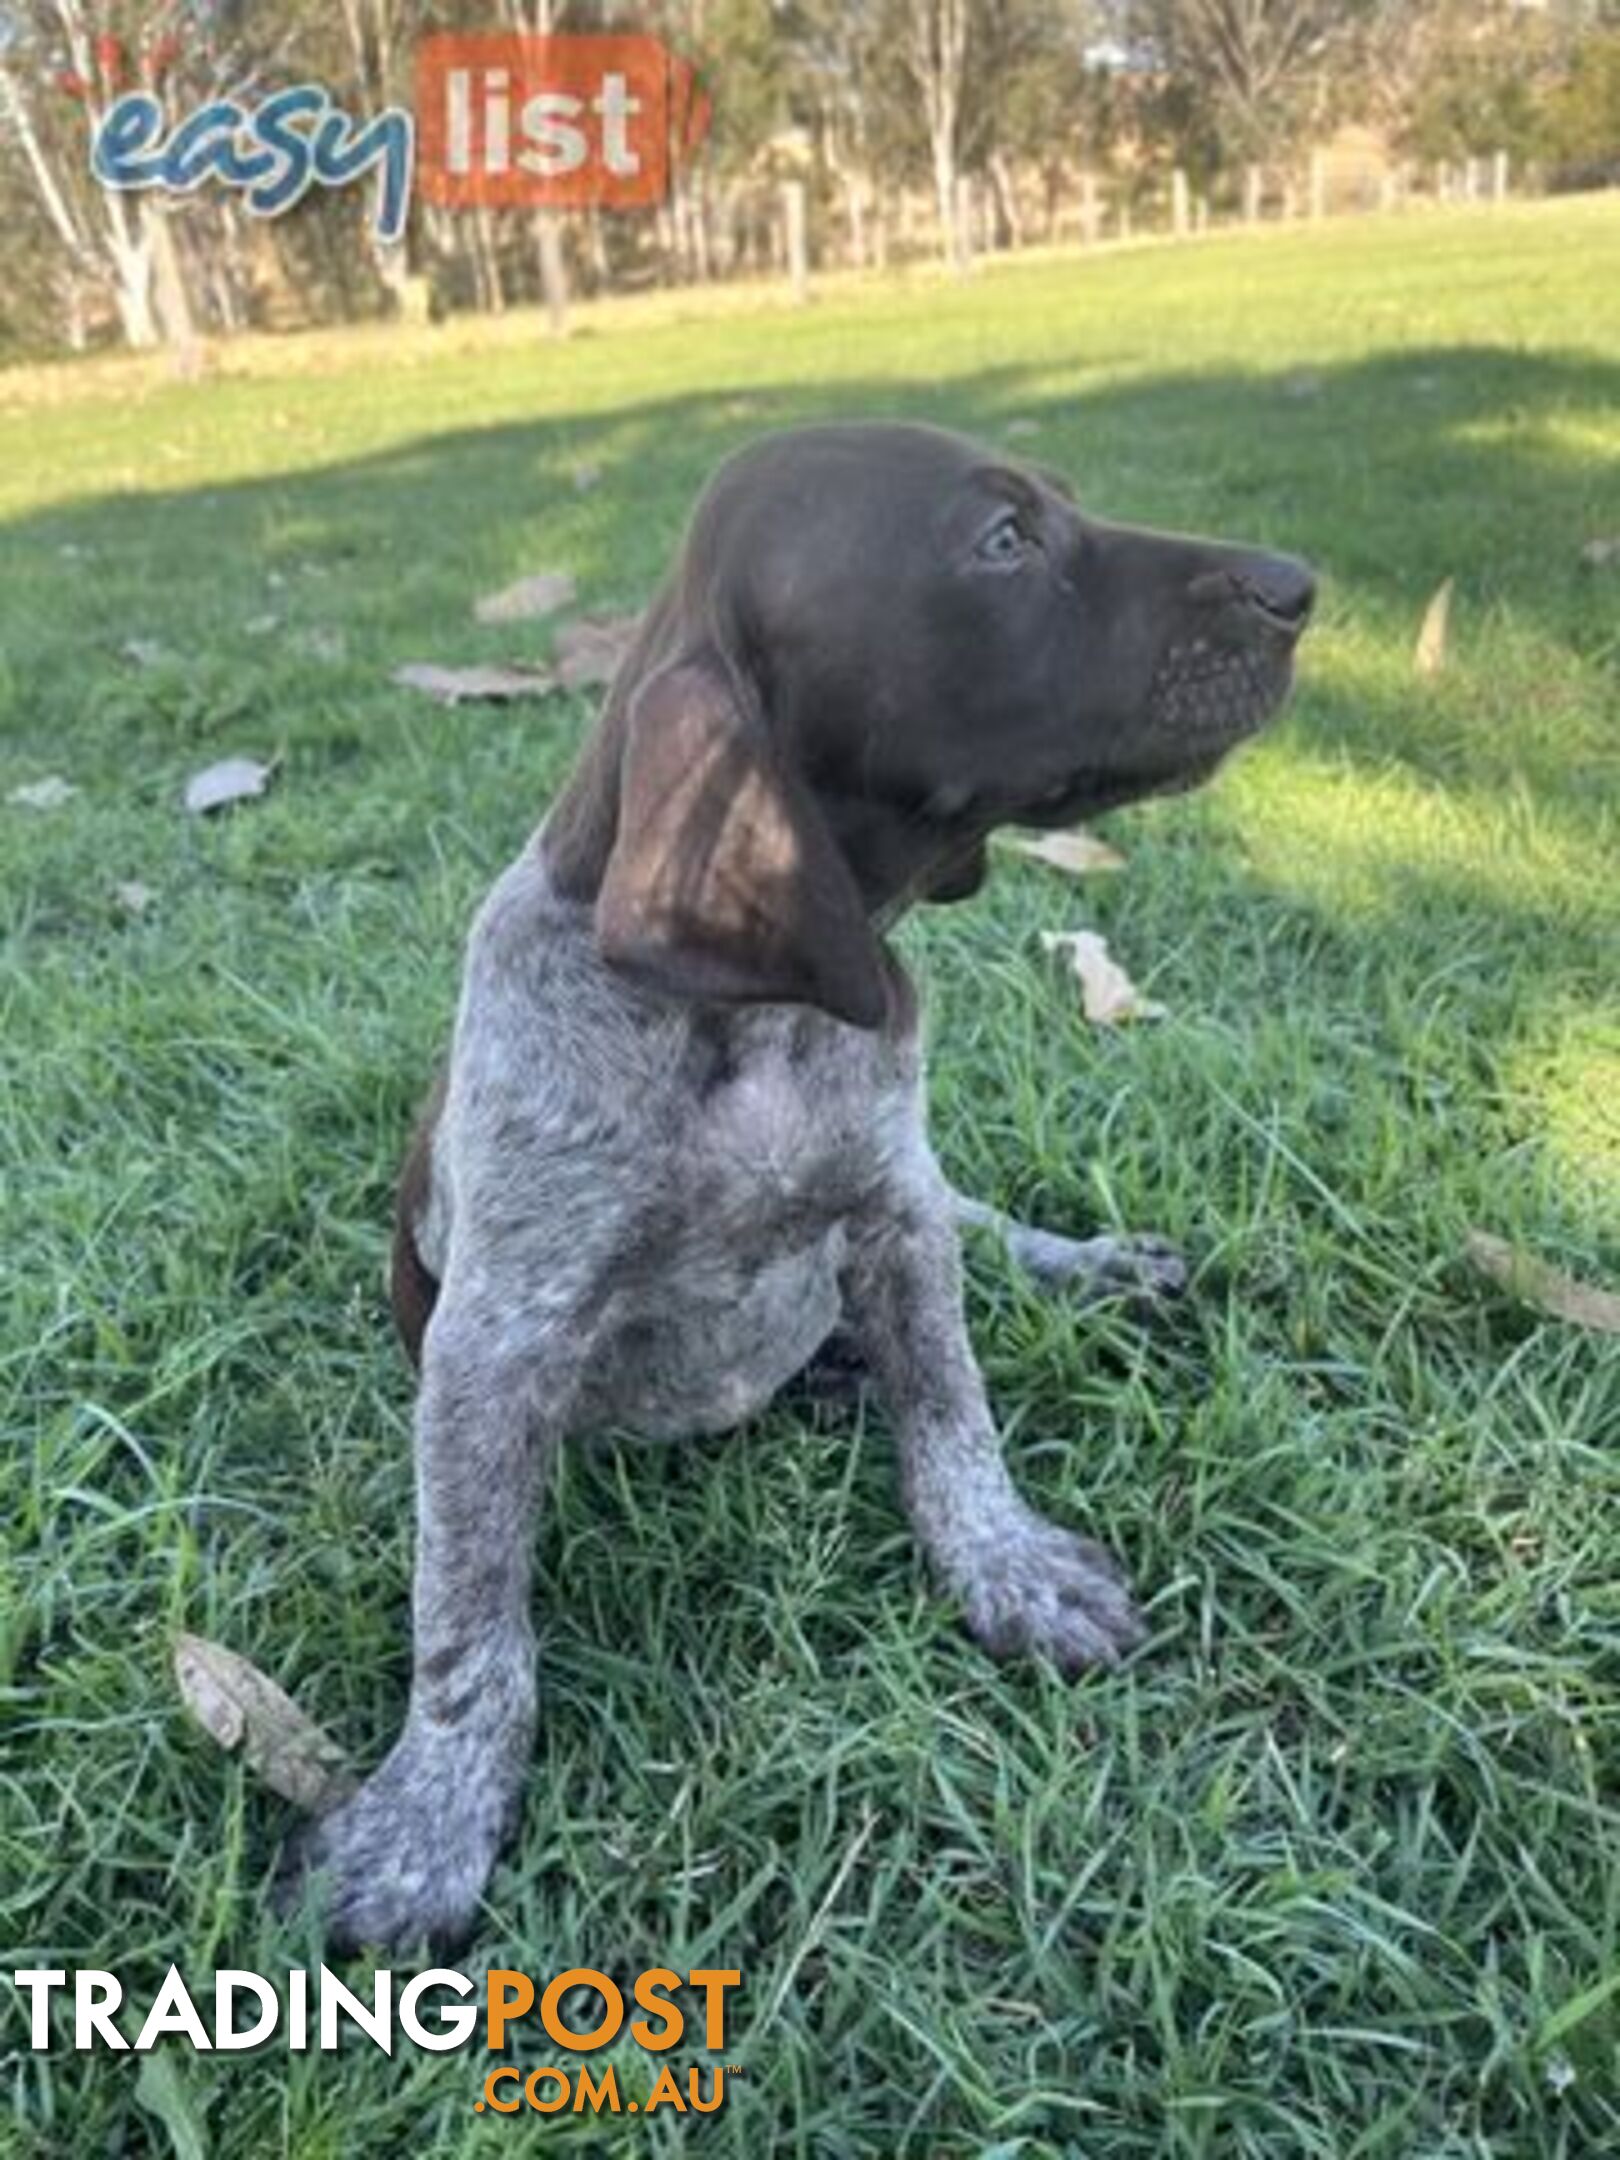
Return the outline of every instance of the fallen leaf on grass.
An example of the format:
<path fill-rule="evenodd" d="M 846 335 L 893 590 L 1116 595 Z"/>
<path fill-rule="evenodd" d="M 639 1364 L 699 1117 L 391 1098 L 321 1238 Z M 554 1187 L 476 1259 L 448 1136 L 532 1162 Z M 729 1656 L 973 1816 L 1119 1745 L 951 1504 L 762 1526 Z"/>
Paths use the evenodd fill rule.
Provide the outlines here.
<path fill-rule="evenodd" d="M 158 640 L 137 637 L 126 640 L 120 648 L 121 656 L 137 667 L 150 668 L 162 664 L 169 656 L 166 648 Z"/>
<path fill-rule="evenodd" d="M 1012 834 L 1002 836 L 1002 844 L 1014 852 L 1075 876 L 1122 870 L 1126 865 L 1126 858 L 1110 844 L 1083 828 L 1036 835 Z"/>
<path fill-rule="evenodd" d="M 271 635 L 280 627 L 281 618 L 277 613 L 269 612 L 249 618 L 242 625 L 245 634 L 256 637 Z"/>
<path fill-rule="evenodd" d="M 78 793 L 77 787 L 58 775 L 49 775 L 38 781 L 19 786 L 10 791 L 7 801 L 22 807 L 39 810 L 50 810 L 60 807 Z"/>
<path fill-rule="evenodd" d="M 1065 956 L 1082 987 L 1085 1018 L 1097 1025 L 1114 1026 L 1131 1021 L 1164 1018 L 1168 1008 L 1140 993 L 1121 966 L 1109 956 L 1105 938 L 1094 932 L 1041 932 L 1043 950 Z"/>
<path fill-rule="evenodd" d="M 145 913 L 151 904 L 153 895 L 146 885 L 138 881 L 125 881 L 114 886 L 114 898 L 123 912 L 132 917 L 139 917 Z"/>
<path fill-rule="evenodd" d="M 273 774 L 274 767 L 246 757 L 230 757 L 193 775 L 187 782 L 184 797 L 185 809 L 193 815 L 203 815 L 242 800 L 262 795 Z"/>
<path fill-rule="evenodd" d="M 1594 569 L 1601 569 L 1613 563 L 1620 563 L 1620 536 L 1600 536 L 1588 540 L 1581 549 L 1581 560 L 1584 566 Z"/>
<path fill-rule="evenodd" d="M 244 1763 L 274 1791 L 297 1807 L 323 1810 L 353 1790 L 355 1783 L 335 1742 L 276 1684 L 243 1657 L 212 1641 L 182 1632 L 175 1640 L 174 1673 L 183 1703 L 197 1721 L 226 1751 L 240 1750 Z"/>
<path fill-rule="evenodd" d="M 1463 1244 L 1467 1257 L 1502 1288 L 1556 1318 L 1602 1332 L 1620 1335 L 1620 1295 L 1583 1282 L 1487 1232 L 1470 1228 Z"/>
<path fill-rule="evenodd" d="M 584 617 L 560 626 L 554 641 L 557 681 L 566 690 L 605 686 L 613 679 L 634 637 L 640 619 L 636 615 L 608 617 Z"/>
<path fill-rule="evenodd" d="M 557 687 L 557 676 L 549 668 L 524 668 L 482 663 L 461 667 L 446 667 L 433 664 L 408 664 L 395 669 L 390 680 L 401 686 L 418 690 L 452 707 L 466 701 L 501 701 L 546 695 Z"/>
<path fill-rule="evenodd" d="M 1439 673 L 1446 661 L 1449 630 L 1449 620 L 1454 581 L 1448 577 L 1436 591 L 1426 609 L 1414 653 L 1413 666 L 1420 676 L 1431 677 Z"/>
<path fill-rule="evenodd" d="M 308 657 L 327 662 L 341 662 L 347 657 L 347 641 L 344 631 L 335 627 L 318 626 L 296 631 L 290 640 L 293 650 Z"/>
<path fill-rule="evenodd" d="M 571 575 L 560 571 L 541 571 L 475 603 L 474 614 L 479 623 L 500 624 L 549 616 L 567 605 L 574 599 L 575 583 Z"/>

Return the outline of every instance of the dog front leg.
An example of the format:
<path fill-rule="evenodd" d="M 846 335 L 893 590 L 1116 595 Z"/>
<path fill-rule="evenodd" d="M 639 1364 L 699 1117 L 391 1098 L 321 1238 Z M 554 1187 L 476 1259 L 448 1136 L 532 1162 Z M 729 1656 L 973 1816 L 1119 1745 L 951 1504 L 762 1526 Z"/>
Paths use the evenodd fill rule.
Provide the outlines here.
<path fill-rule="evenodd" d="M 529 1604 L 534 1514 L 576 1380 L 572 1364 L 504 1347 L 501 1329 L 445 1298 L 427 1333 L 415 1423 L 417 1540 L 413 1594 L 413 1676 L 406 1725 L 389 1755 L 353 1797 L 311 1825 L 292 1854 L 292 1880 L 319 1871 L 329 1935 L 338 1946 L 456 1944 L 470 1933 L 487 1878 L 518 1814 L 536 1723 L 535 1651 Z"/>
<path fill-rule="evenodd" d="M 963 1603 L 970 1630 L 992 1653 L 1042 1652 L 1066 1670 L 1116 1662 L 1145 1632 L 1116 1564 L 1103 1548 L 1045 1519 L 1021 1498 L 1009 1475 L 965 1324 L 959 1252 L 949 1189 L 931 1160 L 856 1231 L 844 1280 L 847 1320 L 879 1388 L 896 1432 L 904 1506 L 938 1577 Z"/>

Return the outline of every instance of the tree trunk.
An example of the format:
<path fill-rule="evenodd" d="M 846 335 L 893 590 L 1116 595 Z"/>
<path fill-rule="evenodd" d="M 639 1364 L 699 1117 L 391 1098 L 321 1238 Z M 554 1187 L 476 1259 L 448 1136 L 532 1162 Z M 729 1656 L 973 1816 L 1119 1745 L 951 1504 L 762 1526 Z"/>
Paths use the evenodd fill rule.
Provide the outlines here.
<path fill-rule="evenodd" d="M 484 305 L 489 312 L 500 314 L 505 313 L 506 297 L 502 280 L 493 218 L 487 206 L 481 206 L 475 211 L 474 228 L 475 256 Z"/>
<path fill-rule="evenodd" d="M 153 304 L 153 269 L 151 245 L 148 235 L 128 236 L 115 233 L 109 236 L 109 251 L 113 266 L 113 297 L 126 343 L 135 350 L 151 349 L 159 343 L 159 331 Z"/>
<path fill-rule="evenodd" d="M 403 242 L 374 244 L 373 256 L 379 280 L 386 296 L 391 313 L 400 317 L 406 312 L 410 273 L 408 250 Z"/>
<path fill-rule="evenodd" d="M 994 190 L 998 213 L 1006 239 L 1006 244 L 1015 249 L 1024 246 L 1024 226 L 1015 183 L 1005 154 L 998 150 L 989 159 L 989 170 Z"/>
<path fill-rule="evenodd" d="M 586 246 L 592 274 L 598 289 L 606 289 L 611 281 L 611 265 L 606 243 L 605 225 L 600 210 L 593 207 L 586 215 Z"/>
<path fill-rule="evenodd" d="M 911 0 L 906 61 L 921 94 L 928 136 L 943 259 L 960 272 L 967 268 L 966 239 L 959 206 L 959 124 L 968 30 L 968 0 Z"/>
<path fill-rule="evenodd" d="M 783 229 L 784 250 L 793 298 L 799 305 L 809 298 L 809 270 L 807 228 L 807 189 L 804 181 L 795 179 L 782 183 Z"/>
<path fill-rule="evenodd" d="M 936 134 L 932 148 L 936 209 L 940 225 L 942 258 L 959 273 L 967 267 L 964 237 L 961 228 L 954 145 L 945 134 Z"/>

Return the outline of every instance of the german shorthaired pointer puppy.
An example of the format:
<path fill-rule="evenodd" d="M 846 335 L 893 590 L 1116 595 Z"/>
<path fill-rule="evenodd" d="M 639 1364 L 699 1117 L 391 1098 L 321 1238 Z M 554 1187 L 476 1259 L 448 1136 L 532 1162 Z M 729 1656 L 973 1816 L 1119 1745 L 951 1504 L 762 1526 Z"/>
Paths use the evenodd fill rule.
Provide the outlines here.
<path fill-rule="evenodd" d="M 915 998 L 885 934 L 909 904 L 966 897 L 986 875 L 986 837 L 1001 824 L 1046 827 L 1203 779 L 1280 704 L 1314 593 L 1311 573 L 1291 558 L 1098 522 L 1052 473 L 927 426 L 818 426 L 765 439 L 727 461 L 707 489 L 562 796 L 484 903 L 471 932 L 452 1056 L 403 1181 L 394 1266 L 395 1313 L 420 1370 L 413 1685 L 402 1737 L 358 1793 L 309 1828 L 290 1875 L 318 1869 L 332 1937 L 350 1944 L 464 1939 L 518 1806 L 537 1720 L 530 1577 L 535 1514 L 556 1449 L 568 1434 L 609 1425 L 664 1437 L 729 1429 L 759 1411 L 841 1330 L 856 1346 L 893 1424 L 904 1507 L 934 1571 L 992 1653 L 1041 1653 L 1069 1670 L 1117 1659 L 1141 1638 L 1140 1620 L 1108 1554 L 1032 1510 L 1010 1479 L 964 1323 L 957 1223 L 990 1219 L 1030 1266 L 1104 1287 L 1174 1288 L 1180 1265 L 1156 1242 L 1027 1234 L 952 1194 L 926 1138 Z"/>

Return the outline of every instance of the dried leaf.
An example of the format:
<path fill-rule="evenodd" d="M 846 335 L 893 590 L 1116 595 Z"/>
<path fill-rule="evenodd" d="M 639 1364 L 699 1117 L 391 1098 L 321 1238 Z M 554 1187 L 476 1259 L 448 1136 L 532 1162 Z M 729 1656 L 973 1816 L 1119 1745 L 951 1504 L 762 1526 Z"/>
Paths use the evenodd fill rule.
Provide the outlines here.
<path fill-rule="evenodd" d="M 343 630 L 334 627 L 317 626 L 296 632 L 291 639 L 292 648 L 301 654 L 323 661 L 335 663 L 344 660 L 347 654 L 347 641 Z"/>
<path fill-rule="evenodd" d="M 1094 932 L 1041 932 L 1043 950 L 1064 955 L 1081 984 L 1085 1017 L 1096 1025 L 1114 1026 L 1131 1021 L 1164 1018 L 1168 1009 L 1139 992 L 1126 973 L 1109 955 L 1105 938 Z"/>
<path fill-rule="evenodd" d="M 547 695 L 557 687 L 557 678 L 549 668 L 523 668 L 493 664 L 475 664 L 463 667 L 447 667 L 428 663 L 404 665 L 394 670 L 391 679 L 398 685 L 418 690 L 452 707 L 466 701 L 502 701 Z"/>
<path fill-rule="evenodd" d="M 1620 563 L 1620 536 L 1599 536 L 1588 540 L 1581 549 L 1581 561 L 1584 566 L 1593 569 L 1602 569 L 1614 563 Z"/>
<path fill-rule="evenodd" d="M 242 626 L 245 633 L 250 636 L 259 637 L 270 635 L 280 627 L 281 617 L 276 613 L 268 612 L 247 619 Z"/>
<path fill-rule="evenodd" d="M 35 810 L 51 810 L 62 806 L 79 792 L 77 787 L 59 775 L 49 775 L 36 782 L 25 784 L 11 790 L 7 799 L 10 803 Z"/>
<path fill-rule="evenodd" d="M 575 593 L 575 582 L 570 574 L 560 571 L 543 571 L 477 601 L 474 612 L 479 623 L 498 624 L 546 617 L 571 604 Z"/>
<path fill-rule="evenodd" d="M 1070 830 L 1035 835 L 1019 834 L 1004 835 L 1001 843 L 1012 851 L 1074 876 L 1123 870 L 1127 858 L 1110 844 L 1081 827 Z"/>
<path fill-rule="evenodd" d="M 166 648 L 157 640 L 137 637 L 126 640 L 120 649 L 121 656 L 136 666 L 147 668 L 158 666 L 169 656 Z"/>
<path fill-rule="evenodd" d="M 1435 592 L 1426 610 L 1414 653 L 1414 669 L 1420 676 L 1431 677 L 1440 672 L 1446 660 L 1449 630 L 1449 620 L 1454 581 L 1448 577 Z"/>
<path fill-rule="evenodd" d="M 183 1703 L 200 1725 L 227 1751 L 240 1750 L 244 1761 L 270 1788 L 297 1807 L 321 1810 L 353 1791 L 355 1782 L 336 1743 L 275 1683 L 242 1656 L 202 1637 L 181 1633 L 174 1643 L 174 1673 Z"/>
<path fill-rule="evenodd" d="M 193 815 L 202 815 L 245 799 L 262 795 L 272 776 L 274 766 L 246 757 L 230 757 L 194 774 L 187 783 L 184 796 L 185 809 Z"/>
<path fill-rule="evenodd" d="M 554 640 L 557 678 L 563 688 L 569 690 L 604 686 L 612 680 L 632 642 L 640 620 L 636 615 L 583 618 L 561 625 Z"/>
<path fill-rule="evenodd" d="M 1468 1258 L 1509 1293 L 1559 1319 L 1602 1332 L 1620 1335 L 1620 1295 L 1582 1282 L 1547 1263 L 1486 1232 L 1471 1228 L 1466 1234 L 1464 1248 Z"/>
<path fill-rule="evenodd" d="M 114 897 L 120 907 L 126 914 L 137 918 L 144 914 L 150 906 L 153 895 L 146 885 L 138 881 L 125 881 L 114 886 Z"/>

